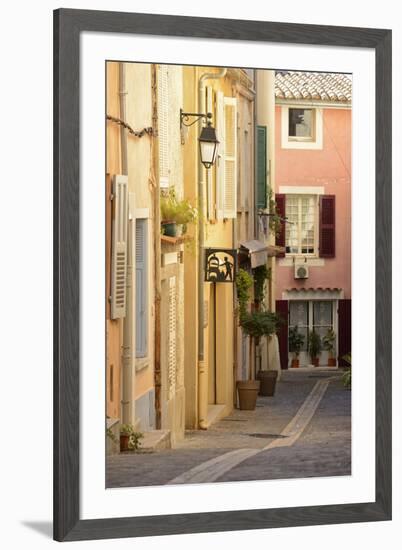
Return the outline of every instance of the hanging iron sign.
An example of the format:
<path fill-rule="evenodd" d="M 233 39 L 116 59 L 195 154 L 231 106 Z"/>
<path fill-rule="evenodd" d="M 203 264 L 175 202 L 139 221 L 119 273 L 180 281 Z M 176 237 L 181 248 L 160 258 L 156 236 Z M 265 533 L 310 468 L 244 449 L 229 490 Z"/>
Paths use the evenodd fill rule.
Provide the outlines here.
<path fill-rule="evenodd" d="M 236 271 L 237 252 L 236 249 L 205 248 L 205 282 L 222 283 L 233 283 L 235 279 Z"/>

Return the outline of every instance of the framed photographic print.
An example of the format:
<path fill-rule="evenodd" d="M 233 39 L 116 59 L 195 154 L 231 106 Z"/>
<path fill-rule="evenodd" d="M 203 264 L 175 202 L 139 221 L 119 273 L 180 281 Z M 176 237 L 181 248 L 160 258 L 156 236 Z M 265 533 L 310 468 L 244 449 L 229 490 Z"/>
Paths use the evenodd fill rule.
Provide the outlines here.
<path fill-rule="evenodd" d="M 391 515 L 391 34 L 389 30 L 62 9 L 54 12 L 54 539 L 62 541 L 389 520 Z"/>

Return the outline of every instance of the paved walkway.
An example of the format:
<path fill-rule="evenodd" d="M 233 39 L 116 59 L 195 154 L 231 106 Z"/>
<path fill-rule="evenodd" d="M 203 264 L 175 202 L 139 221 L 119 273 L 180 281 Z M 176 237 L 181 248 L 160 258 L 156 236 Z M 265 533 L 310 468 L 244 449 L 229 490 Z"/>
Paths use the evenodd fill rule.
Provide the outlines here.
<path fill-rule="evenodd" d="M 259 397 L 255 412 L 235 410 L 232 414 L 218 422 L 206 431 L 187 431 L 185 439 L 174 449 L 160 451 L 150 454 L 127 454 L 108 457 L 107 470 L 107 487 L 116 487 L 211 482 L 344 475 L 351 475 L 351 424 L 350 417 L 351 393 L 342 387 L 339 372 L 301 372 L 284 372 L 274 397 Z"/>

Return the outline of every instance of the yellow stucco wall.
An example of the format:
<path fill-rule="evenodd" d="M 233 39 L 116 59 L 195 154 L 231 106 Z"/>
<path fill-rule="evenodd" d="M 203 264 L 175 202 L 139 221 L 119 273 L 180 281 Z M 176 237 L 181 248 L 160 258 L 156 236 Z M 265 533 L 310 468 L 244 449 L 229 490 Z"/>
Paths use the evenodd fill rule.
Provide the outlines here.
<path fill-rule="evenodd" d="M 233 284 L 217 285 L 216 302 L 216 337 L 210 332 L 215 330 L 214 322 L 209 323 L 204 329 L 204 368 L 206 389 L 202 391 L 199 385 L 198 346 L 198 301 L 197 294 L 198 276 L 197 271 L 198 245 L 196 251 L 185 253 L 185 295 L 184 318 L 186 410 L 186 427 L 191 428 L 198 427 L 200 404 L 198 400 L 203 399 L 204 410 L 211 404 L 224 404 L 226 415 L 233 407 Z M 198 197 L 198 124 L 189 129 L 184 147 L 184 171 L 185 193 L 188 198 Z M 214 247 L 233 248 L 233 219 L 217 220 L 213 215 L 211 220 L 207 220 L 206 215 L 202 221 L 205 225 L 204 246 Z M 206 112 L 206 105 L 198 105 L 198 89 L 199 77 L 206 72 L 219 72 L 218 68 L 200 67 L 184 67 L 184 111 L 193 112 Z M 207 80 L 205 84 L 212 87 L 215 94 L 218 90 L 223 92 L 226 97 L 232 97 L 232 79 L 224 78 Z M 211 312 L 211 284 L 203 282 L 205 311 Z M 209 347 L 214 340 L 216 344 L 216 365 L 213 373 L 208 364 L 212 356 Z M 216 392 L 214 396 L 215 403 L 211 403 L 211 376 L 216 377 Z M 213 182 L 215 182 L 215 166 L 211 168 Z M 213 121 L 216 125 L 215 105 L 213 111 Z M 206 193 L 203 199 L 205 214 L 206 212 Z M 215 183 L 212 188 L 215 192 Z"/>

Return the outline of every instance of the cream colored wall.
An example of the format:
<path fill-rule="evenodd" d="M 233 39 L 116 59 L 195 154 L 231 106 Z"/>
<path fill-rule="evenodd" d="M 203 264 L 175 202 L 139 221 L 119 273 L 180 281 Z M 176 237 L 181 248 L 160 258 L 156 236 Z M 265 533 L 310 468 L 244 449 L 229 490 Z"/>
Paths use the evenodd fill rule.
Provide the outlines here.
<path fill-rule="evenodd" d="M 236 86 L 238 101 L 238 147 L 239 151 L 238 174 L 238 211 L 236 223 L 236 247 L 238 248 L 242 242 L 255 238 L 255 218 L 254 205 L 255 201 L 254 154 L 254 121 L 255 97 L 251 91 L 246 89 L 242 86 Z M 238 324 L 238 320 L 236 317 L 236 341 L 235 356 L 236 360 L 235 371 L 235 375 L 236 379 L 241 380 L 245 373 L 249 373 L 249 353 L 247 352 L 244 359 L 242 347 L 243 341 L 242 331 Z M 248 338 L 246 344 L 248 350 Z"/>
<path fill-rule="evenodd" d="M 106 225 L 106 293 L 105 297 L 106 311 L 106 412 L 109 417 L 120 418 L 120 392 L 122 324 L 121 320 L 110 320 L 110 303 L 109 298 L 111 294 L 110 283 L 111 249 L 111 231 L 112 217 L 111 186 L 113 176 L 121 172 L 120 153 L 120 131 L 118 126 L 111 121 L 107 121 L 106 129 L 107 135 L 106 168 L 105 193 Z M 118 117 L 120 112 L 119 101 L 119 63 L 108 63 L 106 75 L 107 99 L 107 114 Z"/>
<path fill-rule="evenodd" d="M 185 253 L 185 312 L 184 316 L 186 409 L 186 425 L 189 429 L 198 427 L 199 400 L 208 401 L 208 381 L 201 396 L 198 378 L 198 323 L 197 276 L 198 245 L 194 251 Z M 217 373 L 217 391 L 216 402 L 225 405 L 225 415 L 233 408 L 233 284 L 217 285 Z M 183 147 L 185 196 L 194 200 L 198 194 L 198 125 L 194 124 L 189 130 Z M 204 247 L 233 247 L 233 220 L 206 220 L 206 194 L 204 194 L 205 230 L 204 239 Z M 206 112 L 206 105 L 198 106 L 198 85 L 200 76 L 206 72 L 218 72 L 219 69 L 207 67 L 184 67 L 184 93 L 183 110 L 189 112 Z M 207 80 L 205 84 L 212 87 L 215 93 L 219 90 L 229 97 L 233 97 L 232 78 L 225 77 L 215 80 Z M 204 346 L 205 372 L 208 377 L 208 361 L 209 351 L 208 344 L 211 339 L 209 332 L 210 326 L 205 326 L 204 331 Z M 210 310 L 210 283 L 203 283 L 204 287 L 204 302 L 208 311 Z M 211 167 L 212 176 L 215 183 L 215 167 Z M 213 122 L 216 126 L 216 117 L 214 111 Z"/>
<path fill-rule="evenodd" d="M 189 229 L 189 234 L 196 240 L 192 249 L 185 248 L 184 253 L 184 337 L 185 344 L 184 351 L 184 382 L 186 394 L 185 413 L 186 428 L 192 429 L 198 427 L 198 313 L 197 287 L 198 275 L 197 269 L 198 257 L 196 226 L 192 225 Z M 185 144 L 182 146 L 183 154 L 184 186 L 185 196 L 195 204 L 197 204 L 197 127 L 192 127 L 188 133 Z M 197 68 L 192 66 L 183 67 L 183 110 L 187 112 L 196 112 L 197 104 L 197 81 L 196 76 Z"/>
<path fill-rule="evenodd" d="M 275 124 L 276 120 L 275 107 L 275 71 L 271 70 L 256 70 L 256 87 L 257 91 L 256 112 L 257 125 L 267 126 L 267 158 L 269 161 L 267 168 L 269 172 L 268 177 L 268 181 L 272 190 L 275 191 Z M 267 306 L 270 310 L 275 311 L 276 266 L 276 262 L 275 258 L 269 258 L 268 265 L 271 269 L 271 281 L 268 283 L 266 293 L 266 302 Z M 273 354 L 269 355 L 268 352 L 267 340 L 263 338 L 260 343 L 262 364 L 263 369 L 269 368 L 278 369 L 276 358 Z M 269 245 L 275 245 L 275 235 L 270 231 L 267 241 Z M 259 238 L 264 241 L 264 236 L 260 232 Z"/>
<path fill-rule="evenodd" d="M 184 325 L 184 264 L 177 263 L 168 267 L 172 269 L 162 269 L 162 277 L 168 277 L 171 272 L 176 278 L 176 302 L 177 306 L 176 335 L 176 380 L 174 396 L 169 396 L 167 390 L 168 352 L 161 353 L 161 364 L 163 385 L 162 390 L 162 395 L 165 402 L 162 406 L 162 428 L 170 429 L 172 444 L 184 437 L 185 394 L 184 387 L 184 356 L 185 350 Z M 184 198 L 184 182 L 183 149 L 181 144 L 180 125 L 180 110 L 183 106 L 183 67 L 171 65 L 168 69 L 168 132 L 169 154 L 169 186 L 173 187 L 178 198 Z M 162 317 L 161 331 L 165 331 L 165 342 L 168 328 L 166 320 L 167 316 L 166 312 Z M 162 300 L 167 301 L 168 285 L 162 285 Z M 183 244 L 172 249 L 176 251 L 183 250 Z M 170 253 L 171 249 L 164 246 L 163 251 Z"/>
<path fill-rule="evenodd" d="M 128 134 L 128 178 L 129 192 L 134 194 L 135 210 L 142 209 L 148 209 L 149 213 L 148 224 L 148 320 L 148 356 L 145 360 L 141 358 L 136 361 L 137 367 L 147 365 L 136 372 L 135 389 L 135 400 L 149 391 L 154 387 L 154 305 L 154 251 L 153 228 L 153 190 L 150 181 L 150 173 L 152 162 L 151 136 L 145 135 L 140 138 Z M 152 126 L 151 64 L 126 63 L 126 118 L 129 125 L 136 130 Z M 135 335 L 135 324 L 133 328 Z"/>

